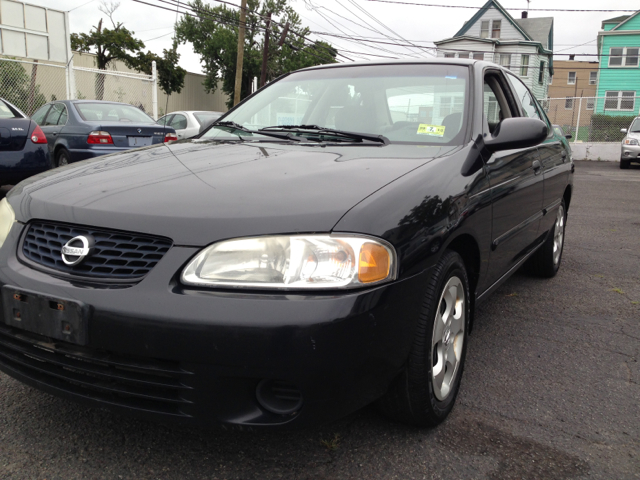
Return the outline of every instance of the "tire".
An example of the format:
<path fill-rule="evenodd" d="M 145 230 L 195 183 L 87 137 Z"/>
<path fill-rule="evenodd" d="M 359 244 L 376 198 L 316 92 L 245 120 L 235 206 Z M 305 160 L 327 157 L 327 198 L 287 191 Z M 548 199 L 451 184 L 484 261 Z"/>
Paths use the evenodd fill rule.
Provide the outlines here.
<path fill-rule="evenodd" d="M 561 264 L 564 242 L 567 214 L 564 200 L 563 199 L 556 214 L 556 220 L 553 227 L 544 243 L 532 257 L 527 262 L 527 270 L 535 275 L 546 278 L 550 278 L 556 275 Z"/>
<path fill-rule="evenodd" d="M 67 165 L 70 163 L 70 159 L 68 151 L 64 149 L 62 149 L 57 153 L 56 158 L 56 167 L 59 167 Z"/>
<path fill-rule="evenodd" d="M 628 169 L 630 166 L 631 161 L 629 160 L 621 159 L 620 162 L 620 169 Z"/>
<path fill-rule="evenodd" d="M 395 380 L 388 391 L 378 402 L 378 408 L 387 416 L 396 421 L 420 427 L 433 427 L 443 422 L 452 410 L 458 393 L 464 365 L 471 312 L 468 276 L 462 258 L 455 252 L 445 251 L 435 267 L 427 286 L 412 348 L 403 372 Z"/>

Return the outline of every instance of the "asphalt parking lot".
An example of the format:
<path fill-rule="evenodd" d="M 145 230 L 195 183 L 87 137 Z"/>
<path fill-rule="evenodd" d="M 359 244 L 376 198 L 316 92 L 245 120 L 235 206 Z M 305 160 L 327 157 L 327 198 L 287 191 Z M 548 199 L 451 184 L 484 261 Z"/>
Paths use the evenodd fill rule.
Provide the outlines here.
<path fill-rule="evenodd" d="M 436 429 L 415 429 L 387 421 L 370 407 L 337 422 L 312 430 L 294 432 L 198 431 L 147 423 L 76 405 L 29 388 L 0 373 L 0 479 L 312 479 L 382 478 L 503 479 L 640 479 L 640 224 L 640 166 L 623 171 L 613 162 L 577 162 L 574 196 L 570 207 L 562 269 L 554 279 L 544 281 L 518 272 L 479 309 L 468 352 L 467 362 L 458 403 L 449 419 Z"/>

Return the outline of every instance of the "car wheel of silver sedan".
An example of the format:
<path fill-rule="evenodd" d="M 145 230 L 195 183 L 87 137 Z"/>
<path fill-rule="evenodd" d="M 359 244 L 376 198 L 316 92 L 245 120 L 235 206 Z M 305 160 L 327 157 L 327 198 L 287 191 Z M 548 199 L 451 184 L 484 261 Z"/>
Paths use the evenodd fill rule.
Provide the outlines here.
<path fill-rule="evenodd" d="M 404 370 L 378 404 L 383 413 L 396 420 L 418 426 L 434 426 L 444 421 L 452 409 L 459 389 L 466 353 L 466 342 L 471 311 L 470 302 L 469 283 L 465 265 L 458 252 L 446 251 L 433 269 L 431 277 L 427 285 L 422 310 L 415 335 L 413 347 Z"/>

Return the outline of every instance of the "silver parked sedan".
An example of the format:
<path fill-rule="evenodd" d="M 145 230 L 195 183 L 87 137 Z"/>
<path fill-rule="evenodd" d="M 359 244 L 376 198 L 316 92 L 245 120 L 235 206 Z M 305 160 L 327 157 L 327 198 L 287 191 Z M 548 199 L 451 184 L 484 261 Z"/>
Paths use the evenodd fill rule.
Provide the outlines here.
<path fill-rule="evenodd" d="M 631 162 L 640 162 L 640 117 L 636 117 L 633 121 L 628 129 L 621 129 L 621 132 L 626 134 L 621 143 L 621 151 L 620 168 L 625 169 L 629 168 Z"/>
<path fill-rule="evenodd" d="M 197 134 L 214 121 L 224 114 L 223 112 L 207 111 L 179 111 L 172 112 L 160 118 L 157 123 L 161 125 L 165 125 L 175 129 L 179 139 L 189 138 Z"/>

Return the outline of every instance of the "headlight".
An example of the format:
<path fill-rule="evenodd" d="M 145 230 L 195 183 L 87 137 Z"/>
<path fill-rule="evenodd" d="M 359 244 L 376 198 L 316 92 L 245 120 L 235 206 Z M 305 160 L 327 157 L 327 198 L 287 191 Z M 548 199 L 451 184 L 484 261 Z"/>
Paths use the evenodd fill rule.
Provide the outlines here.
<path fill-rule="evenodd" d="M 7 198 L 3 198 L 0 202 L 0 248 L 1 248 L 10 231 L 11 227 L 15 220 L 15 216 L 13 210 L 6 199 Z"/>
<path fill-rule="evenodd" d="M 184 284 L 211 287 L 234 287 L 276 289 L 320 289 L 353 288 L 385 282 L 396 278 L 396 256 L 394 248 L 386 242 L 367 237 L 344 235 L 297 235 L 291 236 L 258 237 L 229 240 L 214 244 L 206 248 L 195 257 L 182 272 L 181 280 Z"/>
<path fill-rule="evenodd" d="M 637 139 L 631 139 L 627 138 L 624 140 L 624 144 L 629 145 L 637 145 L 639 144 Z"/>

